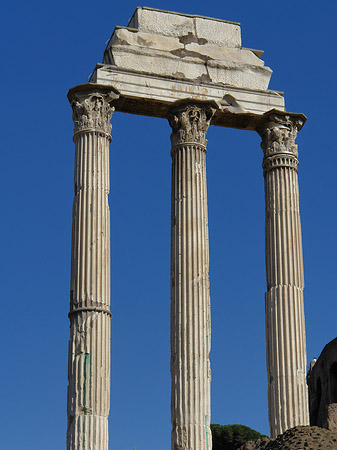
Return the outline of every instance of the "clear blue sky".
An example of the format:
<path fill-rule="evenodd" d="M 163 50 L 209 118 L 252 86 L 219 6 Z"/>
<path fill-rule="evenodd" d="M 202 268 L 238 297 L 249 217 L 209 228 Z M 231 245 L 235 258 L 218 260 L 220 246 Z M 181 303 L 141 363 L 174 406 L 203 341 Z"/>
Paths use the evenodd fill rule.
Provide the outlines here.
<path fill-rule="evenodd" d="M 0 21 L 2 71 L 1 76 L 1 222 L 1 351 L 0 394 L 1 450 L 65 450 L 68 322 L 74 151 L 71 112 L 66 96 L 70 87 L 87 81 L 97 62 L 101 62 L 105 44 L 116 25 L 126 25 L 137 5 L 131 1 L 83 1 L 12 1 L 3 6 Z M 110 450 L 168 450 L 170 446 L 169 297 L 170 181 L 170 127 L 166 121 L 116 113 L 112 120 L 111 170 L 112 322 L 112 366 L 110 436 Z M 337 75 L 337 3 L 333 1 L 196 1 L 186 4 L 176 1 L 148 0 L 145 6 L 203 15 L 241 22 L 243 46 L 264 50 L 263 60 L 274 71 L 269 88 L 284 91 L 288 111 L 306 113 L 308 120 L 298 138 L 300 165 L 299 173 L 305 273 L 305 303 L 308 361 L 319 354 L 325 344 L 336 336 L 337 213 L 336 85 Z M 264 265 L 264 197 L 260 138 L 256 133 L 211 127 L 208 134 L 207 174 L 208 178 L 212 323 L 212 423 L 241 423 L 268 434 L 264 315 L 265 270 Z"/>

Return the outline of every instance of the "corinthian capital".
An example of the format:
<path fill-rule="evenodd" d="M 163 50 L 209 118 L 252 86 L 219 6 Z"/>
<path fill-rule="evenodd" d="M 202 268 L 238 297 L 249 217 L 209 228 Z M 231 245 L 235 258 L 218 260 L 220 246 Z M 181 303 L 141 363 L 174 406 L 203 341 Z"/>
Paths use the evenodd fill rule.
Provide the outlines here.
<path fill-rule="evenodd" d="M 89 93 L 82 93 L 74 96 L 71 102 L 71 105 L 73 110 L 74 132 L 75 135 L 82 131 L 95 131 L 110 135 L 111 129 L 110 121 L 115 108 L 110 104 L 113 99 L 109 94 L 104 94 L 97 92 L 93 92 Z"/>
<path fill-rule="evenodd" d="M 265 114 L 262 119 L 260 125 L 257 130 L 262 138 L 261 148 L 263 149 L 265 159 L 277 155 L 289 155 L 297 158 L 298 154 L 297 146 L 295 143 L 297 133 L 302 127 L 306 119 L 303 114 L 297 114 L 278 111 L 273 110 Z"/>
<path fill-rule="evenodd" d="M 175 107 L 171 112 L 169 119 L 170 126 L 172 127 L 171 141 L 172 147 L 180 144 L 191 143 L 201 144 L 201 145 L 206 146 L 207 142 L 206 138 L 206 134 L 212 118 L 216 110 L 215 105 L 211 104 L 186 103 Z"/>

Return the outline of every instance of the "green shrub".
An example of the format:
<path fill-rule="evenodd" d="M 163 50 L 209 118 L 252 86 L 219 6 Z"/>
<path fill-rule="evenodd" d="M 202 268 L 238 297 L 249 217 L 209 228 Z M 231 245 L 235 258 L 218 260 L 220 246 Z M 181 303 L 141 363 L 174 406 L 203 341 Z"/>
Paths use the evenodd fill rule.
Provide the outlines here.
<path fill-rule="evenodd" d="M 260 439 L 266 436 L 246 426 L 237 424 L 227 425 L 211 424 L 212 439 L 213 443 L 212 450 L 235 450 L 248 441 L 252 441 Z"/>

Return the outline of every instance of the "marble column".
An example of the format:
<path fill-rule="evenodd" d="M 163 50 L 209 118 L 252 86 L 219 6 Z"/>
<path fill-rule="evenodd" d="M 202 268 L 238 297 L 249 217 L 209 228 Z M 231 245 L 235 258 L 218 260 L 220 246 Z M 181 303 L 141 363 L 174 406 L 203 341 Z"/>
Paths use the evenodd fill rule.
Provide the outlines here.
<path fill-rule="evenodd" d="M 265 182 L 266 234 L 266 261 L 267 291 L 265 297 L 268 387 L 269 419 L 271 437 L 274 437 L 288 429 L 297 425 L 309 425 L 306 377 L 306 347 L 303 296 L 304 281 L 300 217 L 299 208 L 298 169 L 298 153 L 295 138 L 305 121 L 305 115 L 280 112 L 274 110 L 264 115 L 258 131 L 262 138 L 262 147 L 264 154 L 263 166 Z"/>
<path fill-rule="evenodd" d="M 111 129 L 110 121 L 114 109 L 111 105 L 111 96 L 93 91 L 85 92 L 72 90 L 69 97 L 73 111 L 74 129 L 75 157 L 74 188 L 71 267 L 70 320 L 70 330 L 68 372 L 68 409 L 67 450 L 108 450 L 108 420 L 110 397 L 110 256 L 110 215 L 108 202 L 109 186 L 109 146 L 111 139 L 110 133 Z"/>
<path fill-rule="evenodd" d="M 171 221 L 171 396 L 172 450 L 211 450 L 212 446 L 210 427 L 210 383 L 211 379 L 209 358 L 211 329 L 210 322 L 209 271 L 209 254 L 206 174 L 206 133 L 215 110 L 213 104 L 180 103 L 172 111 L 169 121 L 173 131 L 171 135 L 172 151 L 172 198 Z"/>

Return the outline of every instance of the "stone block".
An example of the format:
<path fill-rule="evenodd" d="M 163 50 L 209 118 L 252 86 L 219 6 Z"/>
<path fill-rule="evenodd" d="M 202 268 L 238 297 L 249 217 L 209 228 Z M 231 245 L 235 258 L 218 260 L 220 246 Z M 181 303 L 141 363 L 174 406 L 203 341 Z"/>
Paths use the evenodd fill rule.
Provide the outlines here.
<path fill-rule="evenodd" d="M 139 31 L 137 32 L 132 31 L 126 28 L 118 27 L 120 28 L 116 28 L 107 48 L 114 47 L 118 45 L 141 47 L 148 48 L 170 52 L 185 48 L 184 47 L 184 44 L 180 42 L 177 37 L 159 35 L 155 35 L 148 33 Z"/>
<path fill-rule="evenodd" d="M 337 431 L 337 403 L 332 403 L 327 406 L 327 428 L 332 431 L 332 430 Z"/>
<path fill-rule="evenodd" d="M 222 61 L 210 60 L 207 64 L 208 72 L 211 82 L 218 83 L 222 83 L 226 85 L 249 89 L 260 90 L 267 90 L 272 71 L 267 67 L 245 65 L 228 60 Z"/>
<path fill-rule="evenodd" d="M 158 117 L 166 117 L 170 108 L 177 100 L 192 99 L 205 102 L 214 101 L 219 104 L 220 109 L 214 117 L 217 126 L 230 126 L 241 128 L 255 129 L 256 124 L 251 122 L 253 115 L 259 116 L 272 109 L 285 110 L 283 93 L 275 91 L 266 91 L 237 88 L 223 83 L 197 83 L 187 79 L 175 79 L 168 77 L 136 72 L 110 65 L 98 65 L 91 78 L 91 82 L 106 86 L 113 86 L 120 94 L 120 102 L 116 102 L 116 110 L 124 112 L 142 114 Z M 233 111 L 235 117 L 228 125 L 228 117 L 222 119 L 220 111 Z M 241 120 L 238 115 L 242 115 Z"/>
<path fill-rule="evenodd" d="M 196 17 L 195 20 L 196 36 L 200 39 L 205 39 L 208 43 L 217 45 L 223 47 L 241 48 L 241 32 L 240 25 L 236 23 L 205 18 L 200 17 Z"/>
<path fill-rule="evenodd" d="M 136 10 L 129 23 L 129 27 L 117 27 L 114 32 L 108 44 L 104 54 L 103 63 L 113 66 L 126 71 L 135 71 L 143 75 L 162 77 L 168 77 L 174 80 L 184 80 L 194 83 L 208 83 L 221 84 L 237 88 L 264 91 L 268 89 L 269 82 L 272 72 L 257 55 L 254 51 L 241 47 L 240 25 L 236 23 L 204 17 L 139 7 Z"/>
<path fill-rule="evenodd" d="M 183 14 L 175 14 L 171 12 L 162 11 L 138 7 L 128 25 L 129 27 L 138 29 L 140 31 L 155 34 L 161 34 L 166 36 L 179 37 L 186 35 L 189 33 L 195 34 L 194 22 L 192 18 Z"/>
<path fill-rule="evenodd" d="M 264 65 L 264 61 L 260 58 L 263 52 L 241 47 L 240 25 L 234 22 L 143 7 L 138 7 L 130 20 L 128 27 L 117 26 L 104 52 L 103 65 L 98 64 L 90 79 L 91 82 L 113 87 L 120 92 L 120 100 L 116 106 L 121 111 L 160 117 L 167 117 L 169 105 L 186 98 L 201 101 L 215 101 L 220 107 L 211 121 L 218 126 L 233 126 L 239 128 L 254 129 L 257 118 L 251 115 L 260 115 L 273 108 L 284 110 L 284 99 L 282 93 L 268 90 L 272 70 Z"/>
<path fill-rule="evenodd" d="M 129 27 L 138 29 L 140 31 L 156 34 L 161 34 L 166 36 L 183 37 L 195 36 L 200 42 L 208 43 L 226 47 L 241 48 L 241 34 L 240 25 L 237 23 L 223 20 L 166 11 L 149 8 L 139 7 L 135 12 L 129 23 Z"/>
<path fill-rule="evenodd" d="M 138 73 L 169 77 L 177 79 L 184 79 L 196 81 L 196 82 L 201 81 L 205 78 L 209 81 L 207 77 L 207 69 L 203 61 L 190 57 L 182 58 L 175 56 L 168 52 L 161 52 L 150 49 L 143 49 L 141 53 L 135 49 L 122 50 L 118 48 L 114 48 L 112 52 L 113 62 L 114 65 L 125 70 L 137 70 Z"/>

